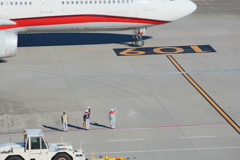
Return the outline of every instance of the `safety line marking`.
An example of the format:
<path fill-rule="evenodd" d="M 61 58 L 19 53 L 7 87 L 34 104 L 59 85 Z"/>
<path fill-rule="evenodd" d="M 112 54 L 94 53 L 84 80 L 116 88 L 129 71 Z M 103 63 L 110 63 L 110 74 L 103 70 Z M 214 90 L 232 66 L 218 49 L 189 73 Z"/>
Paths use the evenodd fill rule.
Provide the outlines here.
<path fill-rule="evenodd" d="M 210 103 L 229 124 L 240 134 L 240 129 L 236 122 L 217 104 L 201 87 L 186 73 L 182 73 L 183 76 L 192 84 L 205 99 Z M 167 56 L 167 57 L 180 72 L 185 72 L 185 71 L 172 56 Z"/>
<path fill-rule="evenodd" d="M 54 79 L 52 80 L 59 79 L 63 79 L 80 78 L 90 78 L 105 77 L 109 77 L 126 76 L 142 76 L 155 75 L 170 74 L 174 74 L 191 73 L 201 73 L 218 72 L 239 72 L 240 70 L 240 69 L 233 69 L 229 70 L 215 70 L 197 71 L 179 72 L 169 72 L 151 73 L 138 73 L 122 74 L 104 75 L 87 75 L 73 76 L 69 76 L 51 77 L 39 77 L 33 78 L 35 77 L 29 78 L 22 78 L 4 79 L 0 79 L 0 81 L 4 81 L 2 82 L 9 81 L 16 81 L 33 80 L 41 80 Z"/>
<path fill-rule="evenodd" d="M 187 127 L 185 128 L 196 127 L 215 127 L 224 126 L 228 126 L 228 124 L 200 124 L 196 125 L 183 125 L 167 126 L 157 126 L 141 127 L 125 128 L 116 128 L 113 130 L 139 130 L 143 129 L 144 130 L 149 129 L 153 129 L 170 128 L 183 128 Z M 51 133 L 56 134 L 57 132 L 61 133 L 62 132 L 61 129 L 57 130 L 44 130 L 44 133 Z M 0 133 L 0 136 L 9 135 L 20 135 L 23 133 L 21 132 L 15 132 L 13 133 Z M 98 128 L 100 129 L 93 128 L 95 129 L 90 129 L 91 132 L 94 131 L 92 132 L 96 131 L 94 132 L 101 131 L 105 131 L 110 129 L 102 128 Z M 86 132 L 86 130 L 84 129 L 77 129 L 73 130 L 68 130 L 68 132 Z"/>
<path fill-rule="evenodd" d="M 140 141 L 144 139 L 124 139 L 122 140 L 107 140 L 108 142 L 119 141 Z"/>
<path fill-rule="evenodd" d="M 162 149 L 156 150 L 144 150 L 128 151 L 112 152 L 102 152 L 98 154 L 112 154 L 127 153 L 140 153 L 144 152 L 142 153 L 153 152 L 163 152 L 178 151 L 189 151 L 204 150 L 216 150 L 231 149 L 240 149 L 240 147 L 238 146 L 236 147 L 220 147 L 204 148 L 193 148 L 177 149 L 164 149 L 160 150 Z M 90 153 L 84 153 L 87 154 L 92 154 Z M 98 152 L 94 152 L 95 154 Z"/>
<path fill-rule="evenodd" d="M 178 138 L 184 139 L 188 139 L 201 138 L 212 138 L 217 136 L 194 136 L 192 137 L 180 137 Z"/>

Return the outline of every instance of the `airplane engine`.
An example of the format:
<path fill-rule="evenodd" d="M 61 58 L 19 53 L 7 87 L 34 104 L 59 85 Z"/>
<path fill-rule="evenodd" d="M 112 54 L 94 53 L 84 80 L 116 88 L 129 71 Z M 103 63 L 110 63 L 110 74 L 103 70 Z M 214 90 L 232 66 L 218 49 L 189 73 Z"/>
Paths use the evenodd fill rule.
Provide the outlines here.
<path fill-rule="evenodd" d="M 17 35 L 14 31 L 0 30 L 0 58 L 4 58 L 16 56 L 17 47 L 17 43 L 18 39 Z"/>

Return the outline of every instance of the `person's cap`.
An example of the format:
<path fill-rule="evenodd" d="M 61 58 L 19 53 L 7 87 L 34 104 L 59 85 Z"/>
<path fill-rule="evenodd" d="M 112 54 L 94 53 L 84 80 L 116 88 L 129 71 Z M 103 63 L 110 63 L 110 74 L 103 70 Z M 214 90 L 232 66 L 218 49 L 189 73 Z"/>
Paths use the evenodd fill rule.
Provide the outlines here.
<path fill-rule="evenodd" d="M 111 111 L 114 111 L 112 108 Z"/>
<path fill-rule="evenodd" d="M 88 106 L 88 109 L 90 109 L 90 106 Z"/>
<path fill-rule="evenodd" d="M 87 112 L 88 112 L 88 110 L 84 111 Z"/>
<path fill-rule="evenodd" d="M 66 111 L 64 111 L 63 114 L 66 114 Z"/>

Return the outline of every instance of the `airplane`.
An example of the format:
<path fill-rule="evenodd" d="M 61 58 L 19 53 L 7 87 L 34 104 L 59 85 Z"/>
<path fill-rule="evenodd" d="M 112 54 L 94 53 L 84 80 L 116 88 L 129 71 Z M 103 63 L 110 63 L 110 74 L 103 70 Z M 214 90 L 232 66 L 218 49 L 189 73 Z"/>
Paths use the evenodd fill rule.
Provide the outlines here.
<path fill-rule="evenodd" d="M 166 24 L 184 17 L 195 11 L 198 6 L 190 0 L 0 0 L 0 58 L 4 58 L 16 56 L 18 38 L 18 34 L 28 33 L 73 32 L 104 31 L 133 30 L 133 42 L 136 46 L 140 47 L 144 45 L 144 41 L 142 39 L 142 35 L 146 33 L 146 28 L 156 25 Z"/>

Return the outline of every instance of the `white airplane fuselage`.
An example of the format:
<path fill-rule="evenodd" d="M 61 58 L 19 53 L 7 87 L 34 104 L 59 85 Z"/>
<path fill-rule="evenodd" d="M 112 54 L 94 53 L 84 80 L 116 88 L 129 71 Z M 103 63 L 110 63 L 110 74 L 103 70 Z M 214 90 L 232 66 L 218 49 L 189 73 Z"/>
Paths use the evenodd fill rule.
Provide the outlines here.
<path fill-rule="evenodd" d="M 0 0 L 0 43 L 4 40 L 1 36 L 1 32 L 5 30 L 7 36 L 7 31 L 14 31 L 15 33 L 48 32 L 71 32 L 94 31 L 111 31 L 116 30 L 139 29 L 171 22 L 184 17 L 192 13 L 196 9 L 196 5 L 191 0 Z M 10 52 L 0 45 L 0 57 L 4 57 L 1 52 Z"/>

